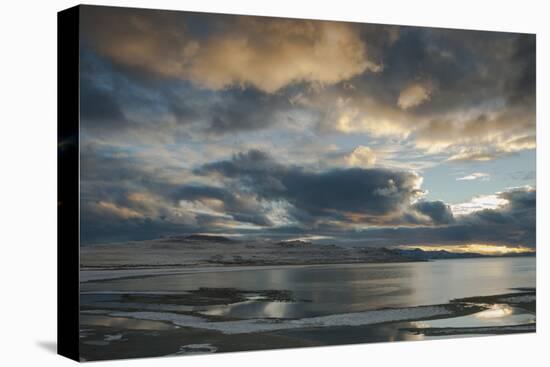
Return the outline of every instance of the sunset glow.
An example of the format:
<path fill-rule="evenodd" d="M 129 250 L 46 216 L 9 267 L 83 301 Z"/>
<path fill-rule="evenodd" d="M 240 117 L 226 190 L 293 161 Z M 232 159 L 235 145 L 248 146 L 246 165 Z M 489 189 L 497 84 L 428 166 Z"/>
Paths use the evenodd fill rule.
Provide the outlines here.
<path fill-rule="evenodd" d="M 476 253 L 486 255 L 504 255 L 508 254 L 531 253 L 535 253 L 534 249 L 522 246 L 509 246 L 503 245 L 481 244 L 464 244 L 466 245 L 426 246 L 428 245 L 420 246 L 401 246 L 399 247 L 409 249 L 418 248 L 424 251 L 446 251 L 454 253 Z"/>

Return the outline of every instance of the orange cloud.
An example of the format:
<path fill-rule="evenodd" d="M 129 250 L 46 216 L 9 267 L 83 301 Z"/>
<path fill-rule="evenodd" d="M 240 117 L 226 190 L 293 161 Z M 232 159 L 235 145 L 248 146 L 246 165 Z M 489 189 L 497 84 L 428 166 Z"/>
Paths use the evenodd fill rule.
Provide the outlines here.
<path fill-rule="evenodd" d="M 375 152 L 370 148 L 365 146 L 359 145 L 347 156 L 346 155 L 345 160 L 348 166 L 366 168 L 374 166 L 376 162 L 377 157 Z"/>
<path fill-rule="evenodd" d="M 414 83 L 402 90 L 398 98 L 397 104 L 400 108 L 405 110 L 411 108 L 415 107 L 430 100 L 431 96 L 433 92 L 433 86 L 429 83 Z"/>
<path fill-rule="evenodd" d="M 140 213 L 132 209 L 122 206 L 120 206 L 112 202 L 100 201 L 94 206 L 98 211 L 118 217 L 126 219 L 133 218 L 139 218 L 143 216 Z"/>
<path fill-rule="evenodd" d="M 353 25 L 336 22 L 265 18 L 239 17 L 203 38 L 195 38 L 187 31 L 183 22 L 161 25 L 144 15 L 137 14 L 122 14 L 110 21 L 103 19 L 104 26 L 95 24 L 94 28 L 88 31 L 97 50 L 119 63 L 139 68 L 168 77 L 189 80 L 201 87 L 217 90 L 233 86 L 253 86 L 266 92 L 272 93 L 292 83 L 301 82 L 332 84 L 348 79 L 365 71 L 378 72 L 382 70 L 381 66 L 369 60 L 365 43 L 361 39 L 359 33 Z M 110 14 L 100 14 L 96 17 L 108 18 Z"/>

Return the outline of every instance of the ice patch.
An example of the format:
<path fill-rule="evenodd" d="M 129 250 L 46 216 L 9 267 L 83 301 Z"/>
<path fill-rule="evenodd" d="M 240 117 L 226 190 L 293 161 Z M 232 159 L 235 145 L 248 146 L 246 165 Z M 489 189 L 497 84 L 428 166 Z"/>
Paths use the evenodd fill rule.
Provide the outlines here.
<path fill-rule="evenodd" d="M 108 341 L 106 342 L 112 341 L 116 341 L 121 339 L 122 338 L 122 334 L 113 334 L 115 335 L 106 334 L 104 337 L 104 341 Z"/>
<path fill-rule="evenodd" d="M 160 312 L 116 312 L 109 315 L 117 317 L 127 317 L 146 320 L 166 321 L 178 326 L 219 331 L 225 334 L 239 334 L 263 332 L 302 328 L 312 328 L 346 326 L 360 326 L 388 322 L 425 319 L 440 316 L 452 315 L 451 311 L 442 306 L 421 306 L 417 307 L 394 309 L 389 309 L 332 315 L 289 320 L 259 319 L 213 322 L 194 316 Z"/>
<path fill-rule="evenodd" d="M 180 347 L 179 351 L 174 354 L 175 355 L 180 355 L 184 354 L 185 355 L 196 354 L 213 353 L 217 351 L 217 348 L 208 343 L 204 343 L 206 344 L 191 344 L 185 345 Z"/>

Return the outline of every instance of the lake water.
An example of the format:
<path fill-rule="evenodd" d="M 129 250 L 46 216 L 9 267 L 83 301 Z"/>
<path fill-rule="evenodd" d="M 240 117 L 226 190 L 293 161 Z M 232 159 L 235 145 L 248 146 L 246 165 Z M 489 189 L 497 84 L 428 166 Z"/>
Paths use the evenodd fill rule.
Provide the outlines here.
<path fill-rule="evenodd" d="M 165 275 L 82 283 L 82 292 L 106 291 L 121 292 L 142 292 L 179 293 L 204 287 L 213 288 L 235 288 L 252 291 L 263 290 L 288 290 L 292 292 L 294 302 L 267 302 L 252 298 L 248 301 L 227 305 L 203 306 L 196 310 L 206 315 L 220 315 L 244 319 L 251 318 L 300 318 L 372 310 L 381 308 L 444 304 L 452 299 L 473 296 L 483 296 L 506 293 L 521 287 L 535 287 L 535 257 L 515 257 L 511 258 L 496 258 L 441 260 L 429 262 L 382 264 L 327 265 L 311 267 L 284 267 L 279 269 L 243 270 L 227 272 L 214 271 L 206 273 Z M 83 304 L 98 298 L 91 295 L 83 295 Z M 104 296 L 103 301 L 109 301 L 108 296 Z"/>

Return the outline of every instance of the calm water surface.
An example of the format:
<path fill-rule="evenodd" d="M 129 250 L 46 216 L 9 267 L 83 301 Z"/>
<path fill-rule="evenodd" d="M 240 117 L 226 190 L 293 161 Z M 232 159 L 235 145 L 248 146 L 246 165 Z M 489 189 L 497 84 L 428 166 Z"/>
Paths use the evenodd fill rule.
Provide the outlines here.
<path fill-rule="evenodd" d="M 247 290 L 290 290 L 296 302 L 264 302 L 252 299 L 248 301 L 230 305 L 219 305 L 202 307 L 201 312 L 212 315 L 223 315 L 241 318 L 271 317 L 280 318 L 295 318 L 378 309 L 386 307 L 400 307 L 441 304 L 455 298 L 490 295 L 510 292 L 512 288 L 525 287 L 535 287 L 535 257 L 530 257 L 505 258 L 464 259 L 392 264 L 333 265 L 313 267 L 258 270 L 153 276 L 82 284 L 82 291 L 167 292 L 180 292 L 204 287 L 221 288 L 237 288 Z"/>

